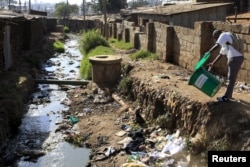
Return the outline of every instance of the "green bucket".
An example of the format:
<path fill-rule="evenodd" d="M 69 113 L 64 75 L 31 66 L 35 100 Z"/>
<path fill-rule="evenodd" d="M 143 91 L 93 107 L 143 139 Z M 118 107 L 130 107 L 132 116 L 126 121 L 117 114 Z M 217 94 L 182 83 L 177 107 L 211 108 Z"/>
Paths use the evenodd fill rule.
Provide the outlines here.
<path fill-rule="evenodd" d="M 220 80 L 219 80 L 205 69 L 206 68 L 202 67 L 196 70 L 190 78 L 188 84 L 191 85 L 192 85 L 199 89 L 204 93 L 211 97 L 213 97 L 217 92 L 220 88 L 221 87 L 221 83 Z"/>

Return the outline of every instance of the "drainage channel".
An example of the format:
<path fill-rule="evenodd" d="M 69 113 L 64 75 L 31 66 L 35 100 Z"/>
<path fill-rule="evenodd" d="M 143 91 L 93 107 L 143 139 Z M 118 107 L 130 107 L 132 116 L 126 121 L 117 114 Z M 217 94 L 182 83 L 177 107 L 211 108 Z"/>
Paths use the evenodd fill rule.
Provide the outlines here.
<path fill-rule="evenodd" d="M 6 156 L 14 158 L 18 157 L 15 166 L 20 167 L 67 167 L 71 166 L 78 167 L 82 167 L 87 166 L 89 160 L 90 150 L 83 148 L 76 147 L 64 141 L 64 133 L 58 129 L 65 120 L 63 112 L 65 112 L 69 109 L 70 101 L 67 97 L 67 90 L 76 87 L 75 85 L 59 86 L 56 82 L 66 80 L 74 80 L 79 81 L 79 75 L 78 73 L 82 57 L 78 47 L 78 42 L 79 38 L 75 35 L 71 34 L 69 39 L 65 43 L 65 53 L 60 54 L 56 54 L 42 66 L 48 75 L 44 77 L 45 80 L 36 81 L 44 84 L 38 84 L 37 92 L 33 93 L 27 105 L 27 112 L 23 119 L 17 135 L 12 139 L 9 142 Z M 45 81 L 47 80 L 53 80 L 52 85 Z M 74 130 L 75 126 L 71 129 Z"/>

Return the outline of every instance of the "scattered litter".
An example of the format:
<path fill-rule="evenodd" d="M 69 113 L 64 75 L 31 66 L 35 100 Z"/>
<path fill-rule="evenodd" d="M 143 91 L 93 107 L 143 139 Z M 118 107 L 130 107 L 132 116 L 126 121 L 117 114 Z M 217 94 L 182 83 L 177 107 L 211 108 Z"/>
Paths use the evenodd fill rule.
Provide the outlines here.
<path fill-rule="evenodd" d="M 91 113 L 91 109 L 89 108 L 84 108 L 84 111 L 87 113 Z"/>
<path fill-rule="evenodd" d="M 171 159 L 167 161 L 164 163 L 164 166 L 167 166 L 175 164 L 174 163 L 174 159 Z"/>
<path fill-rule="evenodd" d="M 127 132 L 125 131 L 120 131 L 115 134 L 115 135 L 120 137 L 124 136 Z"/>
<path fill-rule="evenodd" d="M 148 167 L 148 166 L 141 162 L 137 161 L 133 162 L 127 163 L 121 165 L 121 167 Z"/>
<path fill-rule="evenodd" d="M 127 161 L 129 162 L 138 161 L 139 159 L 139 155 L 137 154 L 131 154 L 130 156 L 129 154 Z"/>
<path fill-rule="evenodd" d="M 190 162 L 186 162 L 182 160 L 180 161 L 178 161 L 177 166 L 178 167 L 188 167 L 189 163 Z"/>
<path fill-rule="evenodd" d="M 182 138 L 176 138 L 168 140 L 167 144 L 165 146 L 162 151 L 164 153 L 171 153 L 169 154 L 173 155 L 183 150 L 184 146 L 184 140 L 183 142 Z"/>
<path fill-rule="evenodd" d="M 112 147 L 110 146 L 104 149 L 105 155 L 105 156 L 109 156 L 113 154 L 115 151 L 116 150 Z"/>
<path fill-rule="evenodd" d="M 248 84 L 244 82 L 238 82 L 235 87 L 235 89 L 236 89 L 240 92 L 246 92 L 250 93 L 250 84 Z"/>
<path fill-rule="evenodd" d="M 107 144 L 108 137 L 106 136 L 99 135 L 97 138 L 98 142 L 99 145 L 106 144 Z"/>
<path fill-rule="evenodd" d="M 74 124 L 78 122 L 78 119 L 77 118 L 73 116 L 69 116 L 70 121 Z"/>
<path fill-rule="evenodd" d="M 130 125 L 122 125 L 121 129 L 126 131 L 130 131 L 131 129 Z"/>
<path fill-rule="evenodd" d="M 117 143 L 120 144 L 126 145 L 133 140 L 131 137 L 127 137 L 122 140 Z"/>

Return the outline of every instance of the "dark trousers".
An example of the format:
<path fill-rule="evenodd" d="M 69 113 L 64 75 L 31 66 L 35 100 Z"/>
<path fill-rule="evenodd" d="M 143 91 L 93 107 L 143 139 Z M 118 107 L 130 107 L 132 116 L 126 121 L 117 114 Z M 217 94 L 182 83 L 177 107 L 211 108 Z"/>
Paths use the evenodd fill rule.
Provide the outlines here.
<path fill-rule="evenodd" d="M 240 57 L 233 57 L 229 59 L 228 60 L 228 83 L 227 88 L 225 94 L 226 97 L 231 98 L 232 98 L 233 91 L 234 87 L 237 77 L 237 75 L 244 60 L 244 57 L 242 56 L 238 56 Z"/>

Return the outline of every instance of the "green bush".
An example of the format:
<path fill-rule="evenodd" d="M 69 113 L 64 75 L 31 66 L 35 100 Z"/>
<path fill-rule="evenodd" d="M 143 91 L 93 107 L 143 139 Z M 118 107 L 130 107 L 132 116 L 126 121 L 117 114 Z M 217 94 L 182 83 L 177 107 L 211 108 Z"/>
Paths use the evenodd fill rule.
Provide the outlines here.
<path fill-rule="evenodd" d="M 69 27 L 65 26 L 64 29 L 64 31 L 65 33 L 69 33 L 70 31 Z"/>
<path fill-rule="evenodd" d="M 90 30 L 84 33 L 83 34 L 80 40 L 80 50 L 84 55 L 88 54 L 88 52 L 98 46 L 102 46 L 109 47 L 109 44 L 101 34 L 98 30 Z"/>
<path fill-rule="evenodd" d="M 133 60 L 142 59 L 146 59 L 157 60 L 158 58 L 159 57 L 155 54 L 148 51 L 142 50 L 140 50 L 130 55 L 130 58 Z"/>
<path fill-rule="evenodd" d="M 57 40 L 53 43 L 53 47 L 55 51 L 61 53 L 65 52 L 65 50 L 64 45 L 61 41 Z"/>

